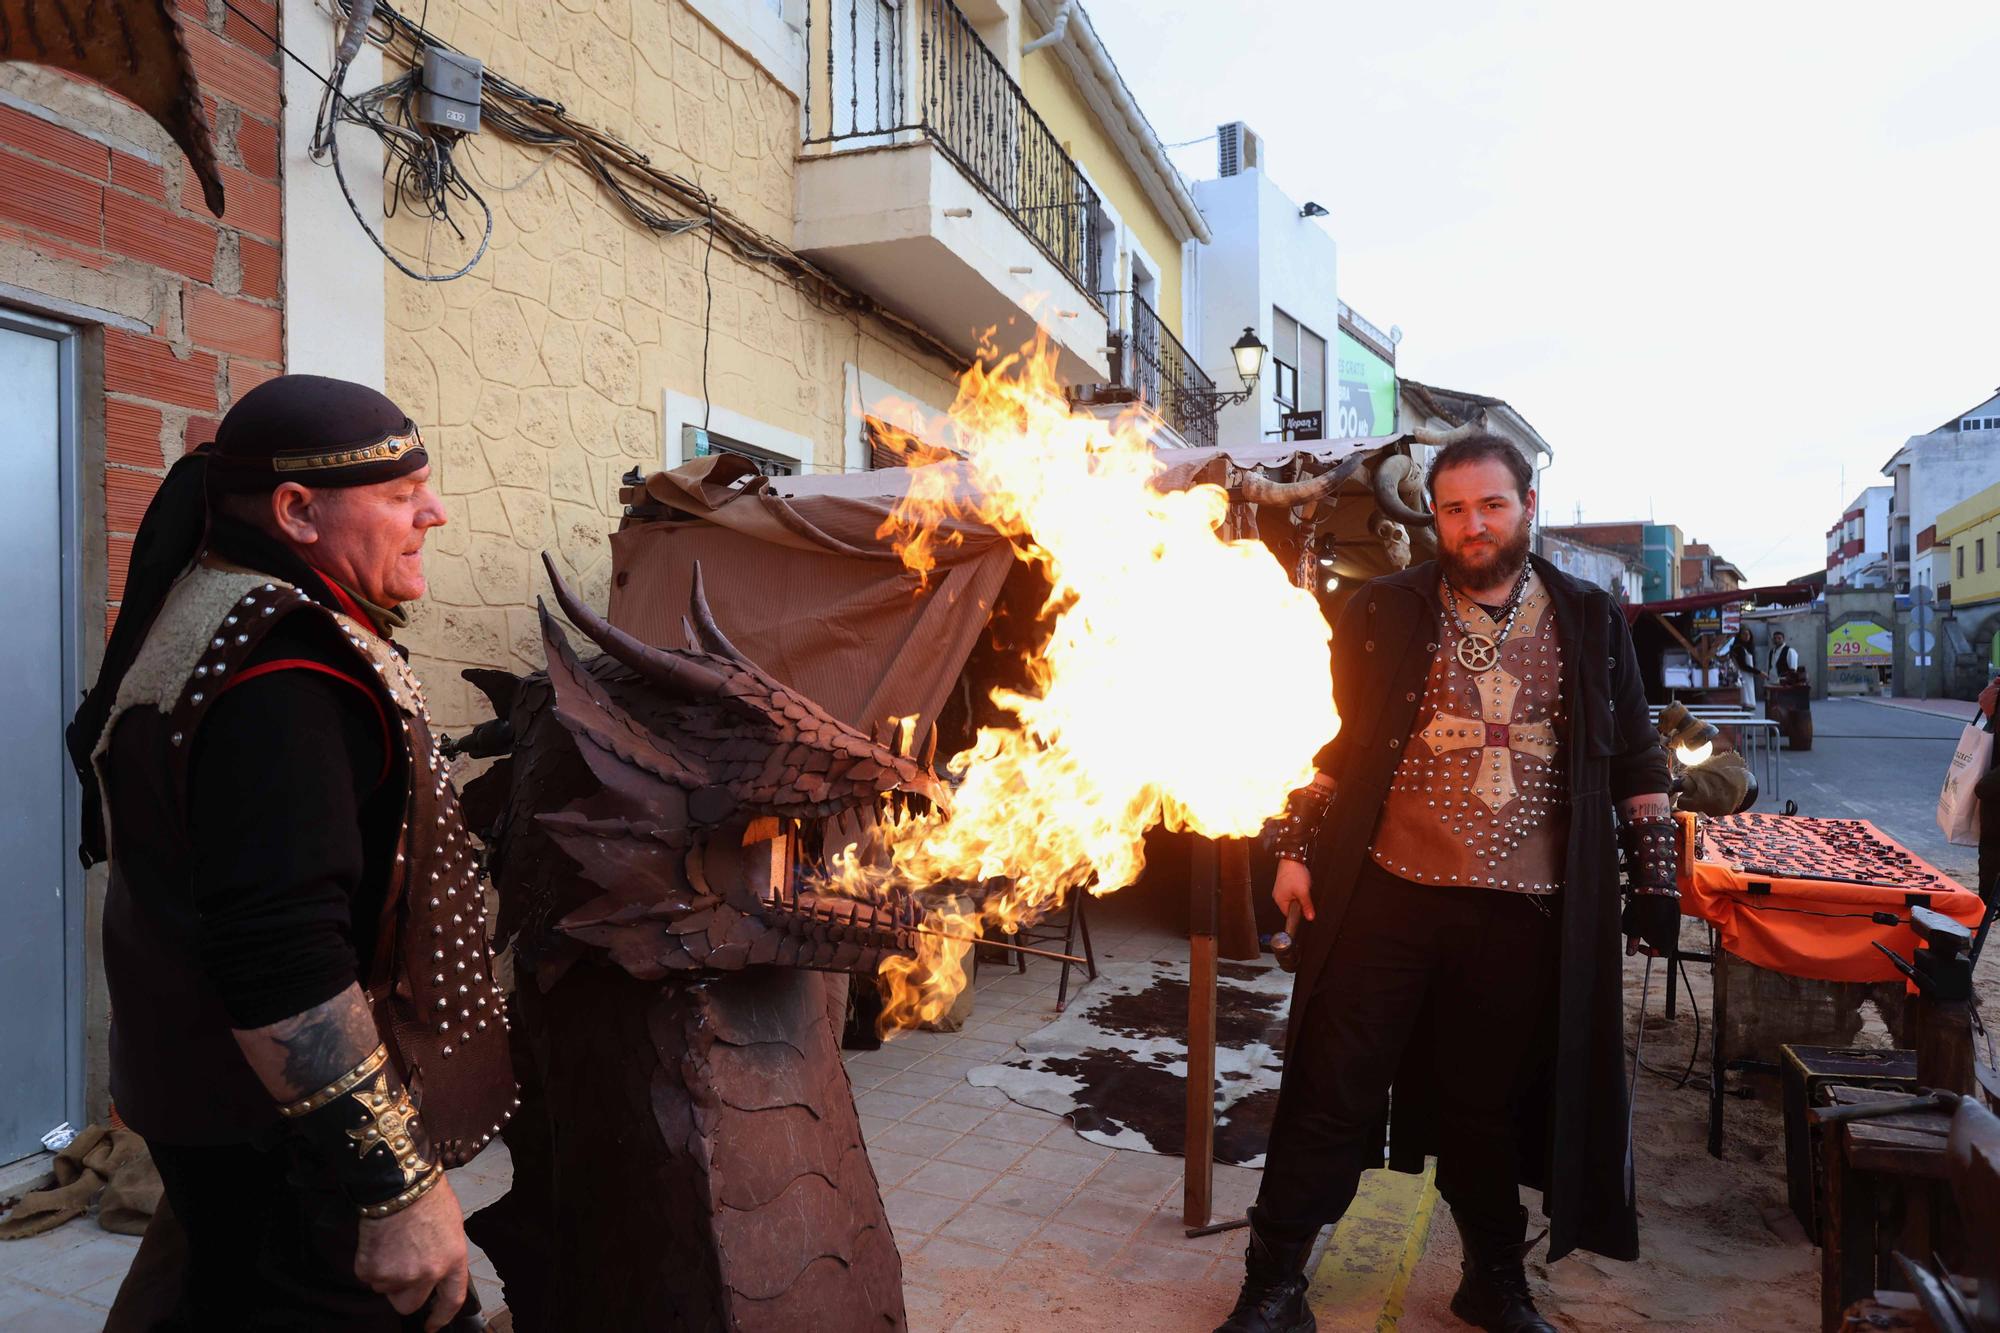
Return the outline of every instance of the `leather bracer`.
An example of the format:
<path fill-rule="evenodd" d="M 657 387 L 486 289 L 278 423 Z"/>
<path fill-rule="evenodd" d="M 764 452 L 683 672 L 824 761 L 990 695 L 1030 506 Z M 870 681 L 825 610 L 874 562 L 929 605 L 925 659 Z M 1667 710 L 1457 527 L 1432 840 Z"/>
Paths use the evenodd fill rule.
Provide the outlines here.
<path fill-rule="evenodd" d="M 1618 832 L 1624 862 L 1626 887 L 1632 894 L 1678 897 L 1678 858 L 1679 824 L 1670 814 L 1632 818 L 1626 821 Z"/>
<path fill-rule="evenodd" d="M 1277 821 L 1271 836 L 1272 850 L 1281 858 L 1309 865 L 1322 820 L 1334 794 L 1333 788 L 1314 782 L 1293 790 L 1288 796 L 1285 816 Z"/>
<path fill-rule="evenodd" d="M 364 1218 L 383 1218 L 413 1204 L 443 1179 L 444 1168 L 434 1160 L 410 1095 L 390 1064 L 386 1047 L 379 1044 L 366 1059 L 319 1091 L 279 1108 L 289 1127 L 329 1164 L 343 1192 L 353 1201 Z"/>

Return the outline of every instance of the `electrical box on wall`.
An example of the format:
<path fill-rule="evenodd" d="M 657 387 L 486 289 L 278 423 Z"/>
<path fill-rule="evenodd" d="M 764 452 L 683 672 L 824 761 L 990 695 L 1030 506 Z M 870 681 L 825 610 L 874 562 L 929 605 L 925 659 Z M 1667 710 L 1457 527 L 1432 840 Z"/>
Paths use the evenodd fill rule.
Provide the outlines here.
<path fill-rule="evenodd" d="M 480 108 L 484 64 L 476 58 L 432 46 L 425 49 L 416 108 L 417 118 L 422 124 L 466 134 L 477 133 L 480 126 Z"/>

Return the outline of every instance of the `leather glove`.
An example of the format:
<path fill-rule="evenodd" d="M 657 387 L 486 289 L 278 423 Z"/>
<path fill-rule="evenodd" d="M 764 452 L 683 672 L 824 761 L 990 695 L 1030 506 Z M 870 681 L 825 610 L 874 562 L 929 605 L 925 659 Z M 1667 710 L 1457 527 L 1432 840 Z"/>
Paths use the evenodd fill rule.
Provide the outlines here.
<path fill-rule="evenodd" d="M 1673 895 L 1649 893 L 1635 893 L 1629 897 L 1621 917 L 1621 930 L 1628 940 L 1636 939 L 1663 953 L 1672 953 L 1677 949 L 1681 916 L 1679 898 Z"/>

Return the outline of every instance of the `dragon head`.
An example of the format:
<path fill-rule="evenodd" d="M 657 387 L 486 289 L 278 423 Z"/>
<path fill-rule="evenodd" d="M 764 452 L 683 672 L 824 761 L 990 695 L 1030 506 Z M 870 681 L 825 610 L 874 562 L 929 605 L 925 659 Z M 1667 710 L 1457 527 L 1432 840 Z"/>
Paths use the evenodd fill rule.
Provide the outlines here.
<path fill-rule="evenodd" d="M 922 913 L 900 890 L 865 899 L 817 893 L 799 866 L 830 830 L 860 835 L 885 800 L 945 801 L 945 791 L 924 761 L 885 747 L 771 677 L 730 643 L 713 620 L 696 568 L 684 650 L 652 647 L 604 621 L 580 601 L 549 564 L 549 573 L 560 610 L 603 654 L 584 663 L 546 605 L 539 609 L 548 668 L 504 691 L 475 677 L 506 718 L 513 748 L 505 763 L 467 789 L 468 809 L 494 808 L 493 795 L 504 793 L 504 811 L 494 822 L 490 860 L 502 900 L 500 927 L 530 965 L 543 956 L 595 949 L 641 980 L 767 964 L 872 973 L 886 956 L 912 952 Z"/>

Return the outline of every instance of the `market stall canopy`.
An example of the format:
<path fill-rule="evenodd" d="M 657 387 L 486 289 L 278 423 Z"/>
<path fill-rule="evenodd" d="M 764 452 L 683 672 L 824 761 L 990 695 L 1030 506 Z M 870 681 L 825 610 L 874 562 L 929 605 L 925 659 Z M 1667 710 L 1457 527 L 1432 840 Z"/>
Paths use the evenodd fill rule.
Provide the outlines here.
<path fill-rule="evenodd" d="M 682 622 L 698 560 L 710 602 L 725 634 L 764 669 L 863 731 L 879 732 L 894 718 L 915 716 L 918 744 L 928 735 L 993 609 L 996 597 L 1015 559 L 1009 539 L 974 518 L 949 518 L 938 526 L 937 567 L 926 581 L 906 568 L 882 526 L 909 489 L 911 469 L 893 468 L 843 474 L 767 477 L 735 455 L 715 454 L 651 476 L 626 493 L 636 512 L 612 538 L 613 572 L 609 620 L 656 646 L 690 647 Z M 1405 448 L 1406 436 L 1163 450 L 1157 487 L 1177 491 L 1205 481 L 1226 485 L 1234 472 L 1252 469 L 1289 479 Z M 959 472 L 970 501 L 976 476 L 965 462 L 927 464 Z M 1367 479 L 1354 475 L 1353 490 L 1366 493 Z"/>
<path fill-rule="evenodd" d="M 1805 604 L 1815 600 L 1816 588 L 1798 585 L 1773 585 L 1697 594 L 1658 602 L 1628 603 L 1623 608 L 1628 623 L 1636 623 L 1642 615 L 1667 615 L 1738 604 L 1759 606 Z"/>

